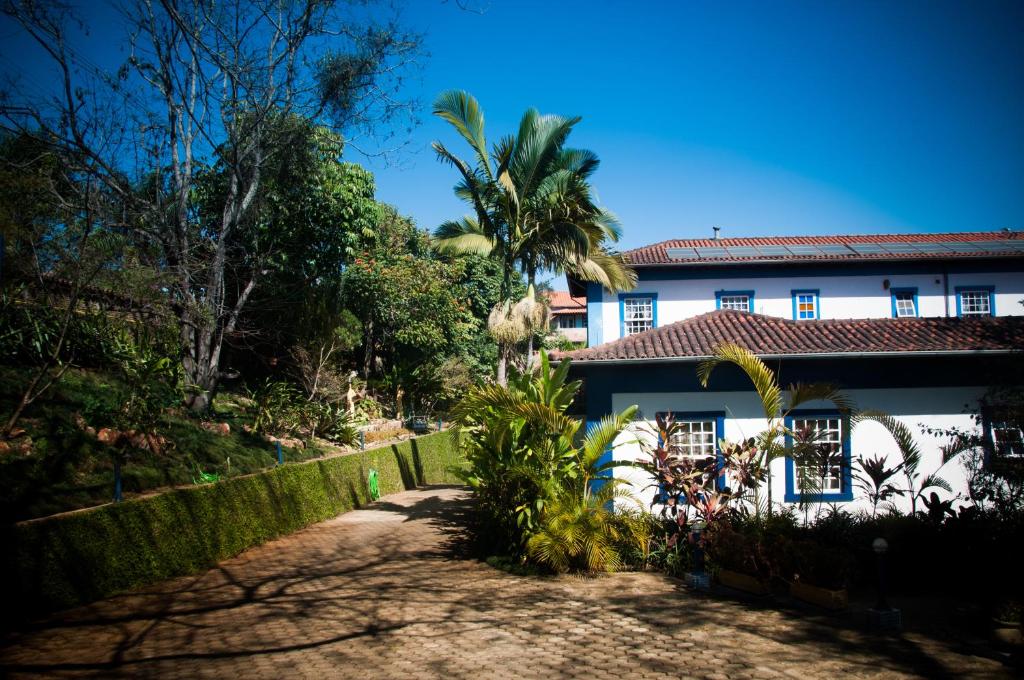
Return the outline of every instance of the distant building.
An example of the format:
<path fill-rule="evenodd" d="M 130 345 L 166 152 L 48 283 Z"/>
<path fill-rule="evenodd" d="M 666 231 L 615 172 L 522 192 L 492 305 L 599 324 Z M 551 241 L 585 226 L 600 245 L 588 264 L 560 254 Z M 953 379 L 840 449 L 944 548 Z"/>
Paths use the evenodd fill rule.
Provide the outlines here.
<path fill-rule="evenodd" d="M 940 468 L 942 438 L 921 430 L 974 429 L 979 413 L 990 456 L 1024 460 L 1023 434 L 983 404 L 986 391 L 1021 362 L 1024 336 L 1024 235 L 1007 232 L 670 240 L 623 254 L 639 275 L 634 291 L 610 294 L 598 285 L 569 280 L 570 292 L 586 293 L 588 348 L 561 354 L 573 359 L 572 376 L 583 379 L 588 425 L 631 404 L 640 405 L 640 419 L 651 423 L 658 413 L 671 413 L 684 424 L 676 449 L 693 458 L 717 458 L 720 440 L 740 441 L 768 426 L 748 377 L 728 366 L 715 371 L 707 390 L 698 385 L 695 367 L 722 343 L 738 343 L 763 358 L 784 385 L 822 381 L 840 386 L 861 408 L 883 410 L 909 426 L 922 448 L 922 475 Z M 874 422 L 858 425 L 826 403 L 813 403 L 792 414 L 788 427 L 818 431 L 841 455 L 841 463 L 829 470 L 822 490 L 802 491 L 792 459 L 776 460 L 771 466 L 771 496 L 776 503 L 840 503 L 853 510 L 868 507 L 852 475 L 857 458 L 884 455 L 891 466 L 900 462 L 894 441 Z M 955 460 L 940 472 L 953 488 L 952 494 L 936 489 L 942 498 L 965 494 L 967 472 Z M 608 458 L 633 459 L 642 454 L 634 443 L 624 441 Z M 651 480 L 634 479 L 637 492 Z M 896 501 L 905 511 L 910 500 L 903 496 Z"/>
<path fill-rule="evenodd" d="M 566 338 L 571 341 L 585 343 L 587 339 L 587 310 L 585 297 L 572 297 L 568 292 L 560 291 L 553 291 L 548 294 L 548 299 L 551 315 L 550 330 Z"/>

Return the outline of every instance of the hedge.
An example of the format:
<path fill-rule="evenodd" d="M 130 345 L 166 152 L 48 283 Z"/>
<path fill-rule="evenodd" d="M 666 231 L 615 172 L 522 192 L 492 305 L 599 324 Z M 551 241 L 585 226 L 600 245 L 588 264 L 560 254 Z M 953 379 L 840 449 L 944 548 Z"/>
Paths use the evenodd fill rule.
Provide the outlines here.
<path fill-rule="evenodd" d="M 367 480 L 369 468 L 377 469 L 380 493 L 384 495 L 429 484 L 457 482 L 450 469 L 460 463 L 447 433 L 437 433 L 354 454 L 285 466 L 208 485 L 173 490 L 162 494 L 5 527 L 0 572 L 5 590 L 3 616 L 15 620 L 92 601 L 167 578 L 199 572 L 247 549 L 358 507 L 370 501 Z"/>

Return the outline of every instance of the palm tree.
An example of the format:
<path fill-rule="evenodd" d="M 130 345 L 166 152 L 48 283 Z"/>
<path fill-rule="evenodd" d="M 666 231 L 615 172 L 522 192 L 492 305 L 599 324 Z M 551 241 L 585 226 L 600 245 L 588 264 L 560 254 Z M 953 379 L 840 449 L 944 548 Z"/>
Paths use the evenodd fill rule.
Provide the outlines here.
<path fill-rule="evenodd" d="M 564 143 L 579 119 L 540 114 L 532 108 L 523 114 L 517 135 L 504 137 L 489 151 L 484 134 L 484 116 L 475 98 L 463 91 L 446 91 L 436 99 L 433 113 L 450 123 L 471 148 L 475 157 L 472 163 L 459 158 L 438 141 L 432 144 L 439 158 L 455 167 L 461 176 L 454 193 L 472 207 L 474 214 L 441 224 L 434 232 L 439 249 L 450 252 L 483 254 L 500 260 L 503 272 L 501 300 L 489 318 L 489 327 L 499 346 L 498 384 L 506 385 L 506 367 L 514 344 L 529 338 L 528 357 L 532 352 L 532 333 L 546 319 L 546 312 L 536 298 L 536 276 L 538 271 L 566 272 L 582 280 L 597 282 L 610 291 L 627 290 L 635 286 L 636 276 L 619 255 L 608 251 L 605 246 L 618 240 L 620 233 L 616 218 L 595 204 L 588 180 L 600 163 L 591 151 L 565 148 Z M 526 297 L 519 301 L 511 300 L 512 281 L 517 269 L 526 275 L 528 287 Z"/>
<path fill-rule="evenodd" d="M 761 401 L 768 427 L 756 436 L 757 460 L 748 463 L 757 470 L 763 470 L 768 483 L 767 506 L 771 512 L 772 503 L 770 462 L 779 458 L 793 455 L 793 449 L 785 447 L 785 436 L 797 441 L 798 435 L 785 426 L 786 418 L 796 409 L 808 402 L 822 400 L 832 403 L 841 412 L 851 412 L 855 405 L 837 386 L 825 383 L 805 384 L 798 383 L 787 386 L 788 400 L 784 398 L 783 390 L 779 384 L 775 373 L 758 357 L 748 349 L 733 343 L 723 343 L 715 348 L 712 356 L 698 364 L 697 373 L 701 386 L 707 388 L 712 373 L 722 362 L 736 365 L 750 378 Z M 755 485 L 753 506 L 758 514 L 760 509 L 759 488 Z"/>
<path fill-rule="evenodd" d="M 896 443 L 901 457 L 901 462 L 897 467 L 903 474 L 908 488 L 897 491 L 899 496 L 905 493 L 910 497 L 912 514 L 916 515 L 917 500 L 924 496 L 925 491 L 932 488 L 940 488 L 952 494 L 952 488 L 948 482 L 938 474 L 939 470 L 961 453 L 971 448 L 969 441 L 959 437 L 949 444 L 941 447 L 941 462 L 938 468 L 931 473 L 924 475 L 919 470 L 922 460 L 922 455 L 910 429 L 906 424 L 885 413 L 874 411 L 864 411 L 855 418 L 856 423 L 870 420 L 878 423 L 884 427 Z"/>

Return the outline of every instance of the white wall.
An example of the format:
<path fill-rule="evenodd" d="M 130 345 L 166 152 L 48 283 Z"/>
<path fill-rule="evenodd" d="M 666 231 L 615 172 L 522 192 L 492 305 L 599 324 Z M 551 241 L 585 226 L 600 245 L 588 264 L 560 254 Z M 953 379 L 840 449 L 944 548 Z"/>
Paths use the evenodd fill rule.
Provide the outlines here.
<path fill-rule="evenodd" d="M 883 287 L 883 281 L 888 279 L 892 288 L 918 288 L 919 315 L 927 317 L 939 317 L 947 315 L 942 274 L 915 274 L 882 276 L 817 276 L 786 278 L 732 278 L 683 280 L 639 281 L 635 293 L 657 293 L 657 322 L 661 326 L 716 310 L 716 290 L 754 290 L 754 312 L 789 319 L 793 318 L 791 291 L 795 289 L 816 289 L 820 291 L 819 312 L 822 319 L 892 318 L 891 292 Z M 1024 315 L 1024 272 L 994 272 L 983 274 L 950 274 L 948 284 L 949 316 L 956 316 L 956 286 L 995 286 L 995 307 L 997 316 Z M 591 319 L 590 324 L 601 329 L 601 341 L 606 343 L 620 336 L 620 308 L 618 295 L 603 291 L 600 307 L 600 320 Z"/>
<path fill-rule="evenodd" d="M 755 436 L 767 427 L 762 407 L 755 393 L 751 392 L 620 393 L 613 394 L 612 407 L 617 413 L 633 403 L 640 407 L 641 418 L 630 431 L 621 434 L 612 453 L 616 461 L 637 460 L 645 456 L 637 440 L 655 441 L 653 433 L 655 413 L 725 411 L 724 438 L 735 442 Z M 942 440 L 922 432 L 922 427 L 974 429 L 977 425 L 965 405 L 976 405 L 986 388 L 980 387 L 851 390 L 847 392 L 860 409 L 871 409 L 886 412 L 906 424 L 914 434 L 923 456 L 918 472 L 923 476 L 940 469 Z M 854 428 L 851 434 L 851 458 L 884 456 L 891 468 L 901 460 L 896 444 L 882 426 L 873 422 L 864 422 Z M 654 494 L 651 478 L 637 468 L 616 468 L 616 476 L 632 482 L 632 492 L 640 498 L 644 506 L 648 506 Z M 959 461 L 953 460 L 938 472 L 953 488 L 954 494 L 934 489 L 943 500 L 959 495 L 965 498 L 967 491 L 965 470 Z M 782 503 L 785 495 L 785 460 L 772 463 L 772 501 Z M 853 501 L 838 504 L 848 511 L 870 510 L 870 503 L 855 486 Z M 895 500 L 901 510 L 910 512 L 910 499 L 904 498 Z M 819 402 L 805 405 L 800 408 L 828 408 L 828 404 Z M 902 487 L 906 481 L 900 476 L 897 480 Z"/>

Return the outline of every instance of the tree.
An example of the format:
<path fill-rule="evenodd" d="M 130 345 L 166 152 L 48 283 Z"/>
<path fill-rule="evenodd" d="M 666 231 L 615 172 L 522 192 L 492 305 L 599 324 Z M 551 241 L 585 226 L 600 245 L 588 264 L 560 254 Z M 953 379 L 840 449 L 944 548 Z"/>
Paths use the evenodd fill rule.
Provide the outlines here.
<path fill-rule="evenodd" d="M 68 341 L 79 314 L 81 300 L 101 271 L 112 262 L 118 235 L 110 230 L 111 216 L 117 212 L 118 203 L 92 179 L 78 177 L 67 171 L 69 163 L 60 150 L 32 135 L 21 134 L 0 140 L 0 219 L 5 247 L 13 256 L 14 266 L 4 273 L 4 288 L 0 302 L 0 345 L 22 355 L 14 358 L 25 367 L 27 380 L 12 411 L 0 422 L 0 438 L 9 438 L 26 408 L 58 382 L 70 366 L 76 350 Z M 2 252 L 0 259 L 7 259 L 7 252 Z"/>
<path fill-rule="evenodd" d="M 345 304 L 361 322 L 363 330 L 361 368 L 365 379 L 374 375 L 385 377 L 396 400 L 411 387 L 411 383 L 428 376 L 425 364 L 439 365 L 447 358 L 461 353 L 477 325 L 460 284 L 464 272 L 458 263 L 444 260 L 431 250 L 427 235 L 392 209 L 385 207 L 382 211 L 375 244 L 357 256 L 343 274 L 342 296 Z"/>
<path fill-rule="evenodd" d="M 613 291 L 633 288 L 637 277 L 619 256 L 605 250 L 620 237 L 616 218 L 593 202 L 589 179 L 598 166 L 597 156 L 589 151 L 566 148 L 564 143 L 580 119 L 540 114 L 532 108 L 524 112 L 517 135 L 504 137 L 489 152 L 485 138 L 483 113 L 474 97 L 463 91 L 447 91 L 436 99 L 433 113 L 448 122 L 470 146 L 474 156 L 473 164 L 454 155 L 439 140 L 432 145 L 440 159 L 456 168 L 461 176 L 454 193 L 469 204 L 475 214 L 441 224 L 434 233 L 440 247 L 446 251 L 485 254 L 501 262 L 503 277 L 500 303 L 492 311 L 490 325 L 499 347 L 497 378 L 500 385 L 506 383 L 506 367 L 516 341 L 532 339 L 532 331 L 547 317 L 535 294 L 536 272 L 546 268 L 559 273 L 566 272 L 585 281 L 594 281 Z M 516 268 L 527 274 L 527 295 L 518 302 L 510 295 Z"/>
<path fill-rule="evenodd" d="M 67 29 L 68 9 L 57 2 L 4 1 L 3 12 L 14 19 L 54 62 L 58 78 L 55 96 L 43 104 L 24 94 L 2 109 L 2 117 L 9 130 L 35 129 L 71 154 L 76 172 L 91 177 L 122 202 L 124 227 L 159 246 L 162 266 L 170 273 L 170 295 L 179 323 L 184 375 L 191 388 L 187 404 L 197 412 L 207 408 L 220 380 L 220 360 L 224 339 L 236 330 L 239 318 L 267 271 L 263 254 L 245 250 L 259 241 L 245 235 L 260 223 L 252 218 L 265 189 L 268 168 L 297 141 L 290 126 L 279 124 L 296 116 L 331 124 L 334 128 L 366 133 L 410 109 L 391 92 L 397 75 L 418 46 L 418 37 L 400 31 L 393 23 L 368 25 L 357 7 L 333 0 L 241 0 L 225 3 L 130 0 L 121 8 L 132 54 L 116 73 L 101 73 L 78 57 Z M 199 210 L 199 177 L 212 170 L 225 180 L 216 204 Z"/>

